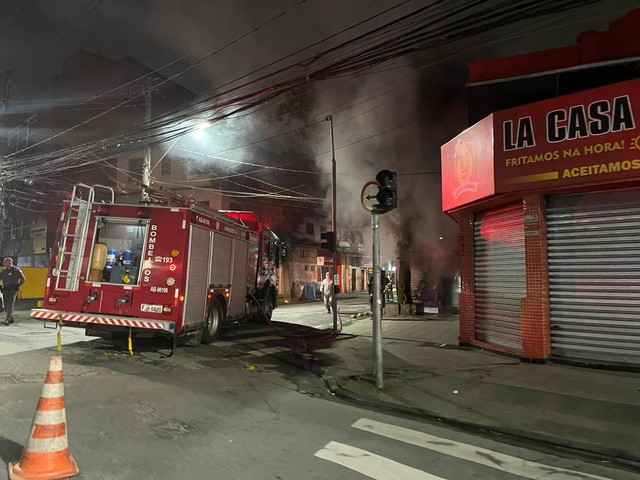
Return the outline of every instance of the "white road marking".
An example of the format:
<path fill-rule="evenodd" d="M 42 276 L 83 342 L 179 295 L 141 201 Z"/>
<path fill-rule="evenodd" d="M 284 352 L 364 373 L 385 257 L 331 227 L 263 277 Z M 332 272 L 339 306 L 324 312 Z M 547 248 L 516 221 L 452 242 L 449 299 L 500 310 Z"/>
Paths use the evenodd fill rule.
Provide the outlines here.
<path fill-rule="evenodd" d="M 226 347 L 236 345 L 250 344 L 260 342 L 282 339 L 284 337 L 278 336 L 258 336 L 254 337 L 246 338 L 241 338 L 236 340 L 215 341 L 214 346 Z"/>
<path fill-rule="evenodd" d="M 363 418 L 354 423 L 352 427 L 365 431 L 414 445 L 451 456 L 531 479 L 576 480 L 612 480 L 605 477 L 598 476 L 550 466 L 535 462 L 529 461 L 483 448 L 431 435 L 410 429 Z"/>
<path fill-rule="evenodd" d="M 374 479 L 381 480 L 445 480 L 441 478 L 361 449 L 337 442 L 331 441 L 322 449 L 315 453 L 315 456 L 343 466 Z"/>
<path fill-rule="evenodd" d="M 44 348 L 55 349 L 57 344 L 56 337 L 57 329 L 44 329 L 42 322 L 29 319 L 18 318 L 15 323 L 10 326 L 0 326 L 0 357 L 7 355 L 35 350 Z M 98 338 L 85 336 L 84 329 L 62 327 L 61 335 L 62 345 L 71 345 L 75 343 L 95 341 Z M 21 310 L 17 313 L 24 315 Z"/>
<path fill-rule="evenodd" d="M 259 357 L 269 355 L 291 351 L 291 348 L 282 346 L 277 346 L 275 347 L 270 347 L 253 350 L 245 353 L 246 355 L 250 355 Z"/>

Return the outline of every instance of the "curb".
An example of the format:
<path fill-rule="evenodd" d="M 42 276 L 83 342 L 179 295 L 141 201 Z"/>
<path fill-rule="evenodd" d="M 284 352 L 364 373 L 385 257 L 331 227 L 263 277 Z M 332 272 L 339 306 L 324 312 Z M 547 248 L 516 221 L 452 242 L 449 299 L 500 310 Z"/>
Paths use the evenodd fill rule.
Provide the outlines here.
<path fill-rule="evenodd" d="M 598 445 L 598 451 L 594 450 L 594 445 L 584 442 L 572 441 L 562 437 L 501 426 L 490 426 L 460 418 L 442 416 L 432 411 L 389 402 L 375 398 L 362 397 L 348 390 L 342 388 L 334 377 L 326 373 L 325 368 L 321 368 L 324 372 L 317 373 L 320 377 L 329 391 L 341 400 L 382 410 L 429 419 L 440 423 L 476 433 L 489 434 L 496 436 L 498 441 L 503 437 L 507 436 L 528 443 L 533 443 L 542 447 L 562 450 L 599 460 L 605 460 L 617 465 L 640 470 L 640 457 L 636 457 L 625 452 L 609 449 L 605 446 Z"/>

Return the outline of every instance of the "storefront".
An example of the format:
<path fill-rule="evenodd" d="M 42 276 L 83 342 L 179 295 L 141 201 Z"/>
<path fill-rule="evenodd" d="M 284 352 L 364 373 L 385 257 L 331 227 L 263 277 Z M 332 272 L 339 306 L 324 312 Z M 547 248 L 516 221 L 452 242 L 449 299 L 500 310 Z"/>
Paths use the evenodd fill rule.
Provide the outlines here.
<path fill-rule="evenodd" d="M 534 361 L 555 358 L 588 363 L 606 363 L 640 366 L 640 126 L 640 79 L 634 79 L 497 112 L 478 122 L 442 147 L 442 180 L 443 210 L 459 221 L 461 259 L 460 342 L 513 353 Z"/>

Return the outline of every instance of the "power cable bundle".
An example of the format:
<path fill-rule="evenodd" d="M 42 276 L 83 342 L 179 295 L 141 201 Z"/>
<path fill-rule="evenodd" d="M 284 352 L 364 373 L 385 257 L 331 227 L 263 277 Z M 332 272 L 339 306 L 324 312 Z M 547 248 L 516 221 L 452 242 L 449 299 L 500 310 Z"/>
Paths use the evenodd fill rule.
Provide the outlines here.
<path fill-rule="evenodd" d="M 596 2 L 597 0 L 493 0 L 454 1 L 436 0 L 424 6 L 320 52 L 313 53 L 320 45 L 363 28 L 366 24 L 379 21 L 410 1 L 403 1 L 361 22 L 270 63 L 219 87 L 227 90 L 208 94 L 193 104 L 153 119 L 127 132 L 78 145 L 50 149 L 45 152 L 35 152 L 47 144 L 52 145 L 53 141 L 139 99 L 141 94 L 126 99 L 98 114 L 66 130 L 8 156 L 5 160 L 2 175 L 4 182 L 29 178 L 45 181 L 48 176 L 70 169 L 84 168 L 114 160 L 131 151 L 139 150 L 141 145 L 164 143 L 178 138 L 195 130 L 203 119 L 211 123 L 252 113 L 294 89 L 330 79 L 353 78 L 393 60 L 433 49 L 449 47 L 452 43 L 518 22 L 557 13 Z M 163 85 L 223 50 L 218 49 L 176 74 L 155 83 L 152 89 Z M 249 80 L 263 71 L 268 71 L 257 78 Z"/>

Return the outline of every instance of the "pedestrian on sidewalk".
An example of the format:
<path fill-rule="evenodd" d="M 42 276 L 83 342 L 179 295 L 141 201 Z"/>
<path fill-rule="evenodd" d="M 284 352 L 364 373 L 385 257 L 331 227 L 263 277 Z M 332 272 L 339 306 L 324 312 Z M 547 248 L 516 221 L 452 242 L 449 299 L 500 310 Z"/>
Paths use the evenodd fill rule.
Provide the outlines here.
<path fill-rule="evenodd" d="M 0 281 L 2 281 L 2 288 L 4 300 L 4 305 L 6 313 L 6 318 L 4 325 L 8 326 L 14 323 L 13 312 L 16 297 L 20 287 L 25 283 L 25 277 L 21 269 L 13 265 L 13 260 L 9 257 L 3 259 L 3 265 L 4 269 L 0 272 Z"/>
<path fill-rule="evenodd" d="M 331 313 L 332 298 L 333 292 L 333 281 L 329 272 L 327 272 L 324 279 L 321 283 L 321 291 L 323 299 L 324 305 L 326 308 L 328 313 Z"/>
<path fill-rule="evenodd" d="M 391 303 L 393 303 L 394 298 L 393 295 L 393 283 L 391 275 L 391 273 L 388 273 L 385 279 L 384 284 L 383 290 L 384 290 L 386 302 Z"/>

